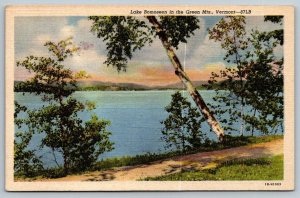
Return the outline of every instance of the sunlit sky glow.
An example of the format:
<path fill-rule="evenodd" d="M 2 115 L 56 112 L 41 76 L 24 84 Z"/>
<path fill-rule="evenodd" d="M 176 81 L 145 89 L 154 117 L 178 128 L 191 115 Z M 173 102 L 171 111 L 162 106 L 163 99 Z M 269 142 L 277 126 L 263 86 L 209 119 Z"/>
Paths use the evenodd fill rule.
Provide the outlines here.
<path fill-rule="evenodd" d="M 47 41 L 51 40 L 56 42 L 71 36 L 76 44 L 85 43 L 88 47 L 71 57 L 65 62 L 65 66 L 69 67 L 74 71 L 86 70 L 92 77 L 87 80 L 96 81 L 111 82 L 122 83 L 136 83 L 150 86 L 171 84 L 180 81 L 174 74 L 174 70 L 158 38 L 155 39 L 151 46 L 146 46 L 140 51 L 133 54 L 133 58 L 128 63 L 127 72 L 118 72 L 115 68 L 109 67 L 102 63 L 106 60 L 106 45 L 90 31 L 91 22 L 85 17 L 15 17 L 15 61 L 24 59 L 27 55 L 44 56 L 48 56 L 48 50 L 42 45 Z M 222 17 L 210 16 L 208 17 L 199 17 L 200 21 L 200 29 L 198 29 L 193 37 L 189 38 L 186 47 L 182 43 L 176 52 L 183 65 L 185 62 L 185 70 L 193 81 L 197 81 L 208 80 L 212 71 L 217 71 L 225 67 L 227 63 L 223 60 L 224 52 L 220 47 L 219 43 L 217 43 L 208 39 L 207 29 L 215 25 Z M 247 24 L 246 29 L 249 34 L 253 28 L 263 31 L 268 31 L 279 28 L 279 24 L 274 24 L 270 22 L 264 22 L 263 17 L 249 17 L 245 20 Z M 30 76 L 26 70 L 15 66 L 15 80 L 25 80 Z M 281 47 L 276 53 L 282 53 Z"/>

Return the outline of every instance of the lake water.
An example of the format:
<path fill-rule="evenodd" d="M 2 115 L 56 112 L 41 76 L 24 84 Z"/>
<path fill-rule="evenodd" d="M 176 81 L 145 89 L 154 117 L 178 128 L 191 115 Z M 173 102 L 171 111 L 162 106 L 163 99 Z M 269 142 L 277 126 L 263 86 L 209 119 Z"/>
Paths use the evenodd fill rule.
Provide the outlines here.
<path fill-rule="evenodd" d="M 120 156 L 141 154 L 149 152 L 161 152 L 166 151 L 164 147 L 165 143 L 161 140 L 161 134 L 162 124 L 159 122 L 163 120 L 168 116 L 163 108 L 171 102 L 171 95 L 176 92 L 172 90 L 162 91 L 90 91 L 74 92 L 73 97 L 83 102 L 88 101 L 92 101 L 96 103 L 96 109 L 92 111 L 100 117 L 111 121 L 111 126 L 107 127 L 112 133 L 110 140 L 115 143 L 113 151 L 102 154 L 100 158 L 116 157 Z M 29 94 L 15 93 L 15 100 L 20 104 L 29 107 L 30 109 L 39 108 L 43 105 L 39 96 L 31 95 Z M 39 155 L 43 155 L 43 161 L 49 166 L 54 165 L 53 157 L 47 150 L 39 151 Z M 206 102 L 212 102 L 212 98 L 216 93 L 213 91 L 204 90 L 199 92 Z M 32 148 L 36 148 L 40 141 L 43 135 L 39 134 L 34 136 L 30 146 Z M 207 132 L 208 137 L 212 139 L 216 138 L 214 134 L 210 132 L 208 125 L 204 123 L 203 130 Z M 84 120 L 90 119 L 90 113 L 84 113 L 78 115 Z M 187 93 L 183 91 L 183 95 L 187 96 Z M 61 156 L 57 157 L 61 160 Z"/>

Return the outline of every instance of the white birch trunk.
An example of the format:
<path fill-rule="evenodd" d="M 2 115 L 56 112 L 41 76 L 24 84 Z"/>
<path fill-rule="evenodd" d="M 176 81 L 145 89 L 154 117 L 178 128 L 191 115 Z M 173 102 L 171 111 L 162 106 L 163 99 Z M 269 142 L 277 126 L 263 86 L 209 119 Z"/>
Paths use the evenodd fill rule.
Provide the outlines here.
<path fill-rule="evenodd" d="M 183 84 L 185 85 L 186 89 L 192 97 L 197 106 L 202 114 L 206 119 L 207 122 L 210 126 L 214 133 L 218 136 L 219 140 L 222 140 L 224 136 L 224 132 L 222 128 L 208 108 L 200 94 L 197 90 L 193 85 L 191 81 L 187 75 L 184 71 L 181 64 L 172 47 L 168 40 L 167 36 L 162 28 L 160 23 L 157 20 L 155 16 L 146 16 L 146 17 L 153 26 L 162 43 L 163 47 L 164 47 L 171 62 L 175 70 L 175 74 L 179 77 Z"/>

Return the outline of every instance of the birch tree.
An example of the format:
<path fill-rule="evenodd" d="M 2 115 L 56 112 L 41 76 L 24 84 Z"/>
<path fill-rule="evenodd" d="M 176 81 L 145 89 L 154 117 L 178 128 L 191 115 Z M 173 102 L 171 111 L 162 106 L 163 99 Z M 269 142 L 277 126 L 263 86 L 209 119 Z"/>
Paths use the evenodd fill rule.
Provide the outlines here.
<path fill-rule="evenodd" d="M 147 44 L 151 44 L 153 40 L 159 38 L 174 69 L 175 74 L 181 81 L 192 98 L 214 133 L 215 133 L 221 141 L 225 133 L 216 119 L 195 87 L 185 71 L 179 59 L 175 53 L 174 48 L 177 49 L 180 43 L 187 43 L 187 39 L 194 34 L 194 31 L 200 28 L 198 24 L 199 20 L 193 16 L 145 16 L 147 23 L 139 18 L 128 16 L 91 16 L 88 18 L 94 22 L 91 27 L 91 31 L 94 33 L 106 43 L 107 57 L 105 64 L 115 67 L 119 71 L 126 71 L 128 60 L 132 58 L 134 52 L 143 48 Z"/>
<path fill-rule="evenodd" d="M 222 119 L 222 122 L 224 122 L 229 126 L 224 129 L 233 130 L 235 128 L 231 128 L 238 119 L 240 123 L 240 127 L 239 131 L 241 136 L 244 135 L 245 127 L 244 119 L 246 104 L 246 86 L 245 82 L 246 78 L 246 74 L 248 69 L 248 63 L 243 56 L 245 51 L 248 47 L 248 41 L 246 35 L 245 26 L 246 24 L 244 16 L 228 16 L 221 19 L 213 28 L 209 30 L 209 39 L 213 40 L 220 43 L 222 49 L 226 50 L 224 60 L 235 66 L 230 66 L 223 70 L 218 73 L 213 72 L 211 79 L 209 82 L 212 85 L 216 83 L 220 83 L 217 89 L 217 95 L 213 98 L 219 103 L 225 103 L 226 107 L 222 108 L 216 108 L 217 114 L 223 114 L 229 111 L 230 119 Z M 229 92 L 225 92 L 222 90 L 229 90 Z M 230 109 L 226 109 L 227 106 Z"/>

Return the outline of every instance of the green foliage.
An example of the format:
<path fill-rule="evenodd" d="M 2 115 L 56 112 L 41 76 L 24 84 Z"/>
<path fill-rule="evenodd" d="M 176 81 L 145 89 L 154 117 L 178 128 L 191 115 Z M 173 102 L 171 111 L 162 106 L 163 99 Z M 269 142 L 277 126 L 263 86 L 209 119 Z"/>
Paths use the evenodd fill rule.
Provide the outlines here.
<path fill-rule="evenodd" d="M 59 178 L 64 177 L 66 176 L 66 172 L 64 168 L 62 167 L 56 167 L 54 168 L 49 168 L 45 169 L 40 172 L 39 176 L 41 176 L 45 178 Z"/>
<path fill-rule="evenodd" d="M 266 21 L 270 21 L 274 23 L 281 23 L 283 19 L 283 16 L 265 16 L 264 19 Z"/>
<path fill-rule="evenodd" d="M 128 16 L 91 16 L 88 18 L 94 22 L 91 28 L 92 32 L 96 33 L 98 38 L 102 38 L 106 43 L 107 51 L 107 59 L 104 63 L 110 66 L 116 67 L 118 71 L 126 71 L 127 60 L 132 58 L 132 53 L 141 48 L 146 44 L 152 42 L 151 34 L 152 34 L 151 28 L 147 26 L 145 22 L 138 19 L 134 17 Z"/>
<path fill-rule="evenodd" d="M 210 39 L 220 43 L 222 48 L 226 50 L 226 54 L 224 58 L 227 62 L 233 64 L 233 66 L 228 66 L 223 70 L 218 73 L 213 73 L 208 83 L 207 87 L 216 89 L 217 95 L 213 98 L 216 103 L 210 105 L 226 130 L 230 133 L 238 130 L 242 136 L 245 131 L 253 133 L 254 128 L 264 133 L 269 133 L 277 131 L 281 127 L 282 129 L 283 117 L 283 59 L 275 56 L 273 49 L 284 42 L 280 38 L 276 38 L 275 32 L 261 32 L 252 30 L 251 34 L 247 35 L 245 31 L 245 17 L 241 16 L 230 16 L 222 19 L 209 31 Z M 241 123 L 239 128 L 233 127 L 237 123 Z"/>
<path fill-rule="evenodd" d="M 23 133 L 19 132 L 15 134 L 16 137 L 14 141 L 14 169 L 17 175 L 28 177 L 32 177 L 37 176 L 38 172 L 44 169 L 41 161 L 40 158 L 35 155 L 35 150 L 30 150 L 29 151 L 28 146 L 32 137 L 32 133 Z"/>
<path fill-rule="evenodd" d="M 91 31 L 94 33 L 106 43 L 107 54 L 107 58 L 104 63 L 110 66 L 116 67 L 118 71 L 126 71 L 128 59 L 131 59 L 134 52 L 143 48 L 146 44 L 150 44 L 153 42 L 153 38 L 156 36 L 155 32 L 150 25 L 140 18 L 129 16 L 90 16 L 89 19 L 93 21 Z M 167 36 L 170 43 L 173 47 L 178 48 L 179 43 L 187 43 L 186 39 L 193 35 L 195 30 L 199 28 L 198 24 L 199 20 L 193 16 L 160 16 L 159 19 L 163 29 Z"/>
<path fill-rule="evenodd" d="M 194 31 L 200 28 L 198 24 L 199 23 L 199 19 L 193 16 L 160 16 L 160 22 L 164 32 L 166 33 L 168 40 L 171 45 L 177 49 L 178 49 L 178 45 L 181 43 L 187 43 L 186 39 L 193 35 L 194 35 Z"/>
<path fill-rule="evenodd" d="M 79 79 L 90 78 L 90 77 L 89 73 L 88 75 L 86 71 L 80 71 L 76 73 L 74 77 L 75 79 Z"/>
<path fill-rule="evenodd" d="M 266 32 L 266 35 L 269 39 L 272 38 L 272 37 L 280 42 L 280 45 L 283 45 L 284 41 L 284 38 L 283 29 L 276 29 L 278 30 L 269 31 L 271 32 Z M 279 23 L 281 25 L 284 23 L 282 22 L 284 18 L 283 16 L 266 16 L 264 17 L 265 21 L 270 21 L 274 23 Z"/>
<path fill-rule="evenodd" d="M 228 16 L 223 18 L 210 30 L 208 30 L 210 40 L 211 39 L 221 42 L 221 47 L 226 50 L 227 54 L 226 52 L 225 60 L 229 60 L 230 56 L 236 56 L 236 54 L 239 50 L 243 50 L 247 48 L 247 42 L 243 40 L 246 34 L 245 29 L 245 17 L 243 16 Z M 239 64 L 239 57 L 238 57 L 233 60 L 236 64 Z"/>
<path fill-rule="evenodd" d="M 170 104 L 165 108 L 169 115 L 165 120 L 161 122 L 164 126 L 162 130 L 163 137 L 161 138 L 167 143 L 166 148 L 174 146 L 179 150 L 185 151 L 191 148 L 195 148 L 200 146 L 203 139 L 203 135 L 201 132 L 201 122 L 204 121 L 197 109 L 191 106 L 191 103 L 187 99 L 182 96 L 178 91 L 172 95 L 172 99 Z"/>
<path fill-rule="evenodd" d="M 106 130 L 107 126 L 111 123 L 108 121 L 99 119 L 96 115 L 92 115 L 90 120 L 84 122 L 78 117 L 78 113 L 87 110 L 91 110 L 96 107 L 93 103 L 89 102 L 85 104 L 71 97 L 72 93 L 76 90 L 76 79 L 79 76 L 70 70 L 65 68 L 62 63 L 66 58 L 78 50 L 70 39 L 68 39 L 57 43 L 49 42 L 45 44 L 52 56 L 50 57 L 42 57 L 28 56 L 22 61 L 17 62 L 17 66 L 21 66 L 34 73 L 34 76 L 25 82 L 19 84 L 18 88 L 34 94 L 39 95 L 44 103 L 42 108 L 36 109 L 23 109 L 27 115 L 27 118 L 22 120 L 22 124 L 28 129 L 28 132 L 24 131 L 23 134 L 29 133 L 32 134 L 38 133 L 46 135 L 42 139 L 40 149 L 46 148 L 50 148 L 53 155 L 53 159 L 58 167 L 63 170 L 64 175 L 71 172 L 82 171 L 92 167 L 100 154 L 113 149 L 113 144 L 109 140 L 110 132 Z M 57 152 L 61 154 L 63 158 L 63 164 L 58 163 L 56 157 Z M 62 175 L 61 170 L 54 175 Z M 31 136 L 27 139 L 30 140 Z"/>
<path fill-rule="evenodd" d="M 206 170 L 198 171 L 193 170 L 191 171 L 181 171 L 183 172 L 157 177 L 151 178 L 147 178 L 144 180 L 163 181 L 206 181 L 213 180 L 211 181 L 220 180 L 279 180 L 283 180 L 283 154 L 278 156 L 264 158 L 252 159 L 232 160 L 223 162 L 215 168 Z"/>
<path fill-rule="evenodd" d="M 51 41 L 46 42 L 44 46 L 48 47 L 49 52 L 51 52 L 56 59 L 60 62 L 65 60 L 67 57 L 71 56 L 80 49 L 73 43 L 72 38 L 73 37 L 69 37 L 68 39 L 62 40 L 57 43 L 55 43 Z"/>
<path fill-rule="evenodd" d="M 90 111 L 94 110 L 95 108 L 96 110 L 96 103 L 95 102 L 87 101 L 85 104 L 87 109 Z"/>
<path fill-rule="evenodd" d="M 281 127 L 283 131 L 283 109 L 284 111 L 283 102 L 283 58 L 276 58 L 274 54 L 274 48 L 281 42 L 277 40 L 273 41 L 266 37 L 266 32 L 261 33 L 255 30 L 252 34 L 251 42 L 254 48 L 254 52 L 251 55 L 250 61 L 251 67 L 248 72 L 247 79 L 247 89 L 249 93 L 254 93 L 253 97 L 248 97 L 248 102 L 253 108 L 258 110 L 259 112 L 258 116 L 254 117 L 246 117 L 244 118 L 255 124 L 259 130 L 267 134 L 270 130 L 272 131 L 277 129 Z"/>
<path fill-rule="evenodd" d="M 42 162 L 41 162 L 40 158 L 35 155 L 35 150 L 29 149 L 28 147 L 33 134 L 32 135 L 32 131 L 29 131 L 25 133 L 19 131 L 15 133 L 14 148 L 14 168 L 17 174 L 18 175 L 28 177 L 33 177 L 37 175 L 39 171 L 43 170 Z M 17 118 L 19 113 L 24 112 L 28 109 L 27 108 L 15 102 L 15 114 L 14 112 L 15 123 L 18 129 L 21 127 L 24 121 L 23 119 L 19 119 Z"/>

